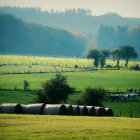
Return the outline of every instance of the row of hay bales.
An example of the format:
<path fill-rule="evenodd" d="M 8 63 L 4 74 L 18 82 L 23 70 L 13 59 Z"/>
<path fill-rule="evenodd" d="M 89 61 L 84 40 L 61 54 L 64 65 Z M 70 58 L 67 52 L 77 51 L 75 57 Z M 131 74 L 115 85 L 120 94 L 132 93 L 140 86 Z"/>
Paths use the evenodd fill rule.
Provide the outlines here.
<path fill-rule="evenodd" d="M 1 104 L 0 109 L 0 113 L 13 114 L 28 114 L 45 115 L 73 115 L 80 116 L 78 115 L 85 116 L 114 116 L 112 109 L 108 108 L 98 107 L 94 106 L 90 106 L 74 105 L 55 104 L 43 104 L 45 103 L 31 104 L 27 105 L 10 103 L 3 103 L 5 104 Z"/>

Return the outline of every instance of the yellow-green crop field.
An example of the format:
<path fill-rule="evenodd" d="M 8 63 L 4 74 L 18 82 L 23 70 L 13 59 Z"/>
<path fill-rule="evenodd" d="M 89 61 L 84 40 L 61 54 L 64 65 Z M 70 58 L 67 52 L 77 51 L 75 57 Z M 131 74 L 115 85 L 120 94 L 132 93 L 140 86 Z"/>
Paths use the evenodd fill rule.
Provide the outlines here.
<path fill-rule="evenodd" d="M 77 140 L 129 140 L 139 140 L 140 136 L 140 118 L 110 117 L 96 117 L 74 116 L 47 116 L 35 115 L 11 115 L 1 114 L 0 117 L 0 139 L 3 140 L 35 140 L 50 140 L 67 139 L 72 140 L 70 139 Z"/>
<path fill-rule="evenodd" d="M 9 55 L 0 55 L 0 73 L 39 73 L 43 72 L 47 73 L 54 72 L 70 72 L 79 71 L 90 70 L 92 67 L 93 69 L 93 60 L 89 59 L 71 58 L 65 58 L 47 57 L 31 56 L 27 56 Z M 107 60 L 106 63 L 106 65 L 111 65 L 112 67 L 116 65 L 116 64 L 117 63 L 112 60 Z M 130 61 L 128 67 L 134 66 L 137 64 L 139 64 L 140 66 L 140 62 L 138 61 Z M 120 61 L 120 66 L 123 67 L 124 67 L 125 63 L 124 61 Z M 77 67 L 74 66 L 78 65 L 77 66 Z"/>

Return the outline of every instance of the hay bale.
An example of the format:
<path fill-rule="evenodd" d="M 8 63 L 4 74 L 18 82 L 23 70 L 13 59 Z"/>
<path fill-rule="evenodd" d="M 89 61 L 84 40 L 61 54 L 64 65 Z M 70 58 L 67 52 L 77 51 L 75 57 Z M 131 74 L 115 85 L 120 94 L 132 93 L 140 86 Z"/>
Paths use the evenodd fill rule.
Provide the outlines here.
<path fill-rule="evenodd" d="M 95 116 L 96 115 L 96 111 L 94 107 L 95 106 L 86 106 L 88 110 L 88 115 L 91 116 Z"/>
<path fill-rule="evenodd" d="M 86 106 L 80 106 L 82 105 L 79 106 L 80 110 L 80 115 L 87 116 L 88 114 L 88 110 Z"/>
<path fill-rule="evenodd" d="M 2 107 L 0 105 L 0 113 L 2 113 Z"/>
<path fill-rule="evenodd" d="M 67 115 L 73 115 L 74 110 L 73 109 L 72 105 L 69 105 L 65 104 L 67 111 Z"/>
<path fill-rule="evenodd" d="M 96 112 L 96 116 L 106 116 L 106 112 L 105 108 L 101 107 L 95 107 Z"/>
<path fill-rule="evenodd" d="M 0 108 L 1 112 L 1 113 L 12 114 L 23 114 L 23 110 L 20 104 L 12 103 L 5 103 L 0 105 L 2 106 L 0 107 L 1 109 Z"/>
<path fill-rule="evenodd" d="M 106 115 L 109 116 L 114 116 L 113 110 L 110 108 L 105 108 L 106 111 Z"/>
<path fill-rule="evenodd" d="M 46 104 L 46 106 L 45 106 L 43 114 L 48 115 L 67 115 L 67 109 L 65 105 L 55 104 Z"/>
<path fill-rule="evenodd" d="M 80 115 L 80 109 L 78 105 L 72 105 L 73 109 L 73 115 Z"/>
<path fill-rule="evenodd" d="M 22 105 L 24 115 L 25 114 L 31 114 L 42 115 L 43 113 L 44 107 L 45 109 L 45 104 L 43 103 L 39 103 L 37 104 L 32 104 L 26 105 Z"/>

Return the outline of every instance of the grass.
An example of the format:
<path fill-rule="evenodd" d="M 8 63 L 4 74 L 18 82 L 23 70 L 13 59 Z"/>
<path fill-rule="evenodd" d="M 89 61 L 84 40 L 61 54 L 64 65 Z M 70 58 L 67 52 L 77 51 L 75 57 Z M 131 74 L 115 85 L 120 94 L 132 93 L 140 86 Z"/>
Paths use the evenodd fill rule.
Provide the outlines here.
<path fill-rule="evenodd" d="M 64 71 L 62 74 L 68 77 L 68 84 L 77 88 L 77 90 L 82 90 L 89 86 L 102 86 L 110 90 L 111 91 L 116 91 L 118 88 L 118 90 L 126 92 L 128 90 L 126 89 L 134 88 L 139 90 L 140 86 L 140 72 L 138 71 L 117 70 L 116 70 L 96 70 L 98 71 L 94 71 L 74 72 L 68 72 L 64 73 Z M 41 82 L 43 82 L 53 77 L 54 77 L 55 73 L 41 73 L 37 74 L 0 74 L 0 88 L 9 89 L 14 89 L 16 86 L 18 90 L 19 89 L 23 89 L 23 81 L 26 80 L 30 83 L 30 89 L 40 89 L 41 87 Z"/>
<path fill-rule="evenodd" d="M 35 93 L 36 92 L 30 91 L 2 91 L 4 90 L 0 91 L 0 104 L 5 103 L 14 103 L 27 104 L 34 103 Z"/>
<path fill-rule="evenodd" d="M 140 118 L 140 97 L 138 101 L 123 102 L 103 102 L 103 106 L 111 108 L 114 112 L 115 117 L 116 116 L 131 117 L 135 117 Z"/>
<path fill-rule="evenodd" d="M 55 67 L 64 75 L 68 77 L 68 82 L 71 86 L 76 87 L 77 91 L 83 91 L 86 87 L 91 86 L 102 86 L 110 91 L 118 91 L 125 92 L 129 89 L 134 88 L 140 90 L 140 71 L 120 70 L 104 70 L 84 71 L 80 71 L 81 68 L 89 67 L 93 67 L 93 60 L 73 58 L 61 58 L 47 57 L 27 56 L 5 55 L 0 55 L 0 64 L 3 67 L 0 67 L 0 73 L 5 71 L 5 73 L 12 73 L 10 74 L 0 74 L 0 88 L 5 89 L 23 89 L 23 83 L 26 79 L 30 84 L 30 90 L 36 90 L 41 88 L 41 82 L 43 82 L 54 77 L 55 73 L 51 73 L 55 70 L 56 71 Z M 109 103 L 105 102 L 103 106 L 112 108 L 114 111 L 116 116 L 127 116 L 140 117 L 140 112 L 138 108 L 140 108 L 139 102 L 119 103 Z M 13 102 L 17 103 L 28 104 L 34 102 L 33 98 L 35 97 L 34 93 L 21 91 L 0 91 L 0 103 L 9 102 L 13 103 Z M 67 102 L 72 104 L 74 99 L 80 94 L 78 93 L 70 96 Z M 111 60 L 107 60 L 107 65 L 115 66 L 117 64 Z M 129 63 L 129 67 L 140 63 L 132 61 Z M 49 73 L 36 73 L 32 74 L 31 72 L 39 72 L 44 71 Z M 124 61 L 121 61 L 120 64 L 123 68 L 124 64 Z M 79 69 L 74 69 L 74 65 L 78 65 Z M 75 72 L 61 72 L 64 71 L 72 71 L 77 71 Z M 23 73 L 29 71 L 29 74 L 25 74 Z M 24 74 L 12 74 L 14 73 L 22 73 Z"/>
<path fill-rule="evenodd" d="M 118 117 L 120 118 L 112 117 L 97 117 L 69 116 L 55 116 L 23 115 L 10 115 L 2 114 L 4 115 L 0 115 L 0 139 L 9 140 L 16 140 L 20 139 L 23 140 L 27 139 L 34 140 L 43 140 L 50 139 L 48 140 L 64 139 L 85 140 L 94 140 L 92 139 L 101 140 L 132 140 L 139 140 L 140 134 L 140 119 L 138 118 L 124 118 Z"/>

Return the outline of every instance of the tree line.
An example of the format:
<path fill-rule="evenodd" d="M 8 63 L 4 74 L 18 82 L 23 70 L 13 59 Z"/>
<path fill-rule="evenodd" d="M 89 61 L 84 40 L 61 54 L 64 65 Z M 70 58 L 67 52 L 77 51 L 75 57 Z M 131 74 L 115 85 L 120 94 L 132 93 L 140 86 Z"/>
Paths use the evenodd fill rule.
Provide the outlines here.
<path fill-rule="evenodd" d="M 117 67 L 119 68 L 120 67 L 119 63 L 121 59 L 125 60 L 125 67 L 129 66 L 128 65 L 128 63 L 130 59 L 134 59 L 138 57 L 138 56 L 137 52 L 136 52 L 134 47 L 129 45 L 121 45 L 123 46 L 119 46 L 118 48 L 111 51 L 110 51 L 106 49 L 99 50 L 95 48 L 95 49 L 90 50 L 88 53 L 87 58 L 92 59 L 94 59 L 94 65 L 96 68 L 97 69 L 100 63 L 100 67 L 103 68 L 106 63 L 106 58 L 108 58 L 111 54 L 114 61 L 116 60 L 117 62 L 116 68 Z"/>
<path fill-rule="evenodd" d="M 89 34 L 93 34 L 95 35 L 98 31 L 100 27 L 100 25 L 104 25 L 113 26 L 113 27 L 121 25 L 121 26 L 130 25 L 139 25 L 140 23 L 140 19 L 136 18 L 128 18 L 122 17 L 116 13 L 106 13 L 105 15 L 97 16 L 92 15 L 90 10 L 88 9 L 80 9 L 82 8 L 76 9 L 65 9 L 64 11 L 51 9 L 50 10 L 46 9 L 46 11 L 41 11 L 41 9 L 39 8 L 31 8 L 23 7 L 25 8 L 15 7 L 0 7 L 0 13 L 10 14 L 14 15 L 18 18 L 20 18 L 25 21 L 44 25 L 47 26 L 48 26 L 66 29 L 77 30 L 83 33 Z"/>

